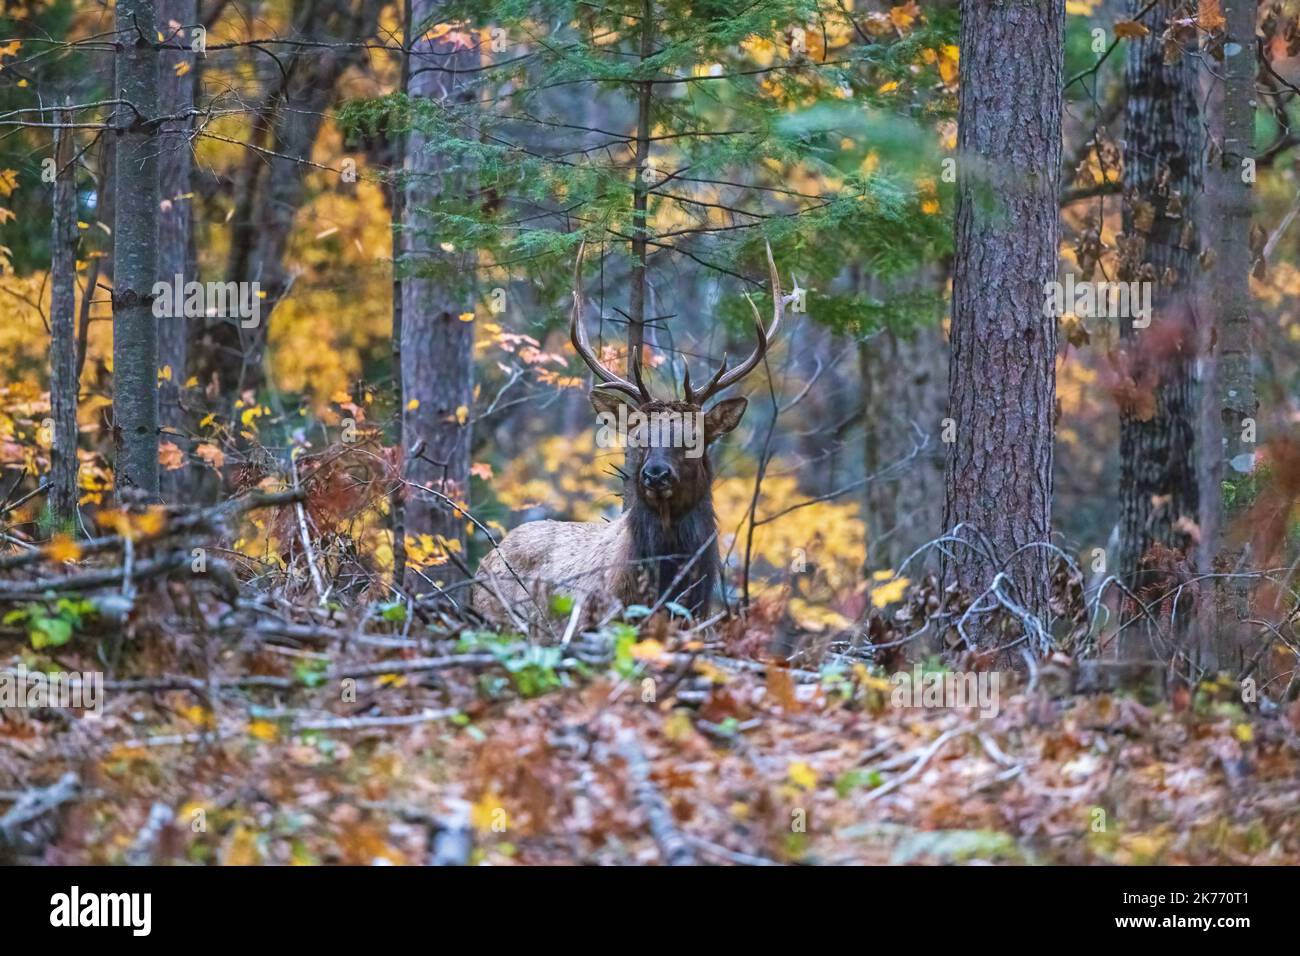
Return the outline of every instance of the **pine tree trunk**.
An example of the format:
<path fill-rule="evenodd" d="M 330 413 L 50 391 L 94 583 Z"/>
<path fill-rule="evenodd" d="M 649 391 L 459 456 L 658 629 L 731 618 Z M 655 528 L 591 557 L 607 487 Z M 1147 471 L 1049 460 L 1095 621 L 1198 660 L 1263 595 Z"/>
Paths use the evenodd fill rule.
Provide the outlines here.
<path fill-rule="evenodd" d="M 76 281 L 77 203 L 73 129 L 59 129 L 55 135 L 56 178 L 54 183 L 51 279 L 51 372 L 50 385 L 53 425 L 49 503 L 56 527 L 66 530 L 74 526 L 78 500 L 77 415 L 78 392 L 75 285 Z M 72 123 L 71 111 L 61 111 L 56 114 L 60 123 Z"/>
<path fill-rule="evenodd" d="M 1241 501 L 1250 499 L 1249 487 L 1256 461 L 1252 429 L 1259 408 L 1253 369 L 1253 348 L 1249 307 L 1250 237 L 1253 199 L 1246 161 L 1254 157 L 1256 0 L 1224 0 L 1226 27 L 1224 40 L 1221 146 L 1210 180 L 1215 226 L 1211 305 L 1217 336 L 1215 360 L 1222 443 L 1214 485 L 1233 488 L 1232 504 L 1224 505 L 1215 563 L 1216 571 L 1231 572 L 1248 559 L 1243 546 L 1247 529 L 1240 527 Z M 1220 580 L 1217 614 L 1219 628 L 1206 667 L 1231 667 L 1241 659 L 1237 621 L 1247 616 L 1247 589 L 1239 582 Z"/>
<path fill-rule="evenodd" d="M 859 344 L 859 368 L 863 382 L 865 475 L 879 475 L 907 458 L 918 440 L 913 424 L 938 422 L 944 417 L 947 350 L 944 346 L 942 329 L 935 325 L 921 325 L 905 336 L 886 329 Z M 896 570 L 901 561 L 928 540 L 942 520 L 944 476 L 942 446 L 934 442 L 916 458 L 903 464 L 897 476 L 867 482 L 863 494 L 867 551 L 866 571 Z"/>
<path fill-rule="evenodd" d="M 959 182 L 956 221 L 948 413 L 956 422 L 946 483 L 945 524 L 949 530 L 961 523 L 967 541 L 975 530 L 988 537 L 994 554 L 957 546 L 949 570 L 964 591 L 974 598 L 990 587 L 1004 560 L 1013 583 L 1001 590 L 1030 613 L 1045 619 L 1048 608 L 1048 551 L 1031 547 L 1012 560 L 1018 549 L 1050 539 L 1055 391 L 1056 321 L 1044 312 L 1044 285 L 1056 278 L 1057 262 L 1064 10 L 1060 0 L 964 0 L 962 7 L 959 113 Z"/>
<path fill-rule="evenodd" d="M 1196 208 L 1202 184 L 1202 142 L 1196 61 L 1190 48 L 1170 64 L 1165 59 L 1164 27 L 1179 5 L 1173 0 L 1160 0 L 1147 17 L 1152 32 L 1142 38 L 1128 40 L 1127 97 L 1125 112 L 1123 238 L 1118 276 L 1120 281 L 1149 283 L 1152 290 L 1150 325 L 1136 328 L 1132 316 L 1120 318 L 1121 365 L 1143 397 L 1120 403 L 1120 550 L 1114 565 L 1115 572 L 1134 588 L 1144 584 L 1139 563 L 1154 543 L 1184 552 L 1191 563 L 1196 560 L 1194 522 L 1199 521 L 1200 495 L 1195 444 L 1197 399 L 1196 364 L 1197 336 L 1192 305 L 1199 264 Z"/>
<path fill-rule="evenodd" d="M 158 321 L 152 310 L 153 288 L 158 276 L 159 208 L 158 135 L 150 123 L 159 113 L 159 60 L 156 37 L 157 21 L 153 0 L 118 0 L 115 13 L 118 36 L 116 95 L 127 103 L 117 110 L 115 122 L 120 130 L 116 160 L 113 314 L 115 488 L 121 497 L 141 493 L 148 498 L 158 497 Z"/>
<path fill-rule="evenodd" d="M 194 121 L 187 119 L 163 125 L 160 140 L 160 202 L 159 275 L 162 282 L 185 282 L 196 278 L 190 256 L 192 145 L 188 138 Z M 197 0 L 159 0 L 160 28 L 168 46 L 181 46 L 185 49 L 167 49 L 161 53 L 160 105 L 162 115 L 177 115 L 194 106 L 194 56 L 189 49 L 191 29 L 197 20 Z M 183 314 L 160 319 L 158 332 L 159 366 L 171 372 L 159 381 L 160 419 L 167 438 L 189 453 L 189 425 L 180 400 L 187 374 L 189 322 Z M 185 500 L 189 466 L 179 469 L 162 471 L 160 482 L 164 498 L 169 501 Z"/>
<path fill-rule="evenodd" d="M 638 83 L 636 138 L 634 142 L 634 175 L 632 229 L 632 260 L 629 311 L 627 373 L 630 380 L 633 372 L 633 364 L 643 352 L 646 314 L 647 282 L 647 241 L 648 184 L 646 180 L 650 143 L 653 85 L 649 81 Z M 640 56 L 642 63 L 654 53 L 654 6 L 652 0 L 642 0 Z"/>
<path fill-rule="evenodd" d="M 468 509 L 471 430 L 469 416 L 473 403 L 473 322 L 460 321 L 460 314 L 473 310 L 471 287 L 475 260 L 472 248 L 444 252 L 430 215 L 444 198 L 459 200 L 472 190 L 471 176 L 455 159 L 442 152 L 417 128 L 407 136 L 407 176 L 404 204 L 401 355 L 403 390 L 404 477 L 411 485 L 433 489 Z M 411 15 L 419 39 L 413 43 L 408 95 L 463 106 L 472 95 L 464 72 L 478 65 L 478 51 L 460 49 L 451 41 L 426 37 L 438 6 L 430 0 L 412 0 Z M 456 560 L 464 561 L 467 518 L 439 497 L 408 487 L 405 514 L 407 536 L 441 537 L 454 553 L 443 563 L 427 575 L 444 583 L 464 578 Z M 461 284 L 411 273 L 411 265 L 454 256 L 460 275 L 471 279 Z"/>
<path fill-rule="evenodd" d="M 403 325 L 403 281 L 399 262 L 402 250 L 402 227 L 404 220 L 408 137 L 402 132 L 390 131 L 394 147 L 395 167 L 401 167 L 402 176 L 393 177 L 389 183 L 390 197 L 389 201 L 392 232 L 392 256 L 394 265 L 392 284 L 392 317 L 390 350 L 392 369 L 392 393 L 398 413 L 395 417 L 393 440 L 396 448 L 404 449 L 403 432 L 404 381 L 402 359 Z M 400 486 L 390 500 L 390 531 L 392 535 L 393 570 L 392 581 L 395 587 L 403 589 L 407 586 L 406 525 L 407 488 Z M 403 48 L 409 51 L 413 34 L 412 0 L 402 0 Z M 401 60 L 400 84 L 403 92 L 409 92 L 410 53 L 403 53 Z"/>

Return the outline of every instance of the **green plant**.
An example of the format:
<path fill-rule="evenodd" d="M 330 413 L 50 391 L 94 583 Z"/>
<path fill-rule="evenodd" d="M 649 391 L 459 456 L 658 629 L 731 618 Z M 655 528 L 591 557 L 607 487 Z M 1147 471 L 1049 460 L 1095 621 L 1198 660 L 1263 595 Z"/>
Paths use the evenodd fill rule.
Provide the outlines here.
<path fill-rule="evenodd" d="M 97 610 L 92 602 L 82 599 L 60 598 L 51 602 L 35 602 L 6 613 L 0 621 L 6 625 L 21 625 L 26 627 L 33 648 L 39 650 L 44 648 L 61 646 L 69 642 L 75 632 L 83 630 L 87 619 L 96 616 Z"/>

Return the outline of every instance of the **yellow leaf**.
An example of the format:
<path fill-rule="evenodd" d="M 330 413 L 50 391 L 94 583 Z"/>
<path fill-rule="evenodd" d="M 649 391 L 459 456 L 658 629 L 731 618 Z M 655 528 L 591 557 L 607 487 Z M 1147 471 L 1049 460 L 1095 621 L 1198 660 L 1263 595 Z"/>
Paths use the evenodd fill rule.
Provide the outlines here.
<path fill-rule="evenodd" d="M 917 5 L 914 0 L 909 0 L 909 2 L 903 5 L 892 7 L 889 12 L 889 17 L 891 21 L 900 31 L 905 30 L 911 26 L 919 12 Z"/>
<path fill-rule="evenodd" d="M 135 528 L 141 535 L 148 536 L 156 535 L 164 529 L 166 521 L 166 510 L 160 506 L 152 506 L 143 513 L 133 516 L 133 524 Z"/>
<path fill-rule="evenodd" d="M 476 315 L 472 312 L 464 312 L 459 315 L 459 320 L 462 322 L 472 322 Z"/>
<path fill-rule="evenodd" d="M 254 720 L 247 726 L 248 734 L 256 739 L 269 742 L 275 740 L 278 736 L 278 729 L 275 724 L 264 720 Z"/>
<path fill-rule="evenodd" d="M 173 68 L 175 76 L 180 77 L 187 75 L 190 70 L 190 64 L 186 61 L 179 61 Z"/>
<path fill-rule="evenodd" d="M 186 381 L 184 385 L 185 389 L 197 387 L 198 383 L 197 377 L 191 375 Z"/>
<path fill-rule="evenodd" d="M 700 659 L 696 659 L 693 664 L 694 671 L 701 676 L 706 678 L 712 683 L 718 685 L 723 685 L 729 682 L 729 677 L 726 672 L 706 661 Z"/>
<path fill-rule="evenodd" d="M 259 864 L 263 857 L 257 841 L 257 834 L 241 825 L 237 825 L 224 842 L 218 856 L 219 863 L 224 866 L 250 866 Z"/>
<path fill-rule="evenodd" d="M 938 66 L 941 78 L 946 85 L 953 86 L 957 81 L 959 74 L 959 47 L 950 44 L 943 47 Z"/>
<path fill-rule="evenodd" d="M 1253 728 L 1248 723 L 1238 723 L 1234 728 L 1233 732 L 1238 741 L 1245 743 L 1249 743 L 1253 741 Z"/>
<path fill-rule="evenodd" d="M 639 642 L 631 647 L 631 653 L 634 658 L 644 661 L 653 661 L 662 658 L 666 652 L 662 643 L 653 639 L 648 639 Z"/>
<path fill-rule="evenodd" d="M 664 734 L 667 739 L 674 742 L 680 742 L 691 738 L 695 734 L 694 726 L 689 712 L 683 708 L 676 708 L 665 721 L 663 729 Z"/>
<path fill-rule="evenodd" d="M 200 705 L 195 704 L 181 710 L 181 715 L 191 723 L 201 727 L 208 728 L 215 726 L 215 721 L 214 716 L 211 711 Z"/>
<path fill-rule="evenodd" d="M 901 599 L 905 593 L 909 583 L 909 578 L 901 577 L 893 581 L 885 583 L 871 589 L 871 601 L 874 607 L 882 608 Z"/>
<path fill-rule="evenodd" d="M 508 816 L 500 798 L 495 792 L 489 789 L 485 791 L 480 799 L 471 806 L 471 824 L 482 834 L 487 834 L 508 825 Z"/>
<path fill-rule="evenodd" d="M 265 406 L 255 405 L 244 410 L 241 414 L 241 423 L 246 426 L 256 428 L 255 419 L 269 414 L 269 410 Z"/>
<path fill-rule="evenodd" d="M 158 370 L 158 381 L 171 381 L 173 376 L 171 365 L 166 365 Z"/>
<path fill-rule="evenodd" d="M 810 790 L 816 785 L 818 777 L 817 772 L 805 762 L 800 761 L 790 764 L 788 770 L 788 777 L 792 783 L 804 790 Z"/>
<path fill-rule="evenodd" d="M 414 411 L 419 408 L 420 403 L 418 399 L 412 398 L 406 405 L 406 410 Z"/>
<path fill-rule="evenodd" d="M 81 547 L 73 538 L 66 534 L 55 534 L 45 550 L 46 555 L 53 561 L 62 562 L 79 560 L 81 553 Z"/>
<path fill-rule="evenodd" d="M 467 423 L 469 415 L 469 411 L 466 405 L 460 405 L 456 410 L 455 417 L 458 424 L 463 426 Z"/>

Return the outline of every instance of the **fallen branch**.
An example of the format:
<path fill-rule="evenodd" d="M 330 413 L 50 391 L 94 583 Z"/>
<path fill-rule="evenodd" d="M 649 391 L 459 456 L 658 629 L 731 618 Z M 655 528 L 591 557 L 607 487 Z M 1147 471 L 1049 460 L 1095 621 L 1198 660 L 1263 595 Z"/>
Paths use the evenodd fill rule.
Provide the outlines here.
<path fill-rule="evenodd" d="M 141 534 L 133 538 L 134 545 L 139 546 L 181 534 L 215 526 L 226 519 L 252 510 L 283 505 L 303 500 L 306 494 L 299 488 L 272 493 L 257 493 L 233 499 L 203 510 L 183 512 L 170 518 L 162 528 L 152 534 Z M 100 537 L 77 543 L 82 557 L 123 548 L 126 539 L 121 534 Z M 0 571 L 9 570 L 38 562 L 46 556 L 43 549 L 16 554 L 0 556 Z"/>
<path fill-rule="evenodd" d="M 684 866 L 695 865 L 696 861 L 691 846 L 674 825 L 671 810 L 652 780 L 649 763 L 632 731 L 622 727 L 618 734 L 618 748 L 626 763 L 632 784 L 632 791 L 638 805 L 645 811 L 651 833 L 667 866 Z"/>
<path fill-rule="evenodd" d="M 119 584 L 123 578 L 123 568 L 110 567 L 86 572 L 20 582 L 0 583 L 0 601 L 10 601 L 41 598 L 46 592 L 86 591 Z M 137 562 L 131 572 L 134 580 L 170 573 L 177 570 L 190 567 L 192 557 L 186 552 L 175 552 L 165 556 Z"/>
<path fill-rule="evenodd" d="M 204 694 L 210 687 L 227 688 L 270 688 L 277 689 L 310 688 L 327 681 L 395 674 L 425 673 L 456 667 L 504 666 L 503 662 L 493 654 L 457 654 L 434 658 L 417 658 L 341 666 L 329 669 L 324 675 L 301 677 L 282 677 L 270 675 L 249 675 L 208 680 L 182 675 L 168 675 L 157 678 L 105 681 L 105 689 L 126 692 L 141 691 L 192 690 Z"/>
<path fill-rule="evenodd" d="M 25 826 L 38 820 L 63 804 L 77 799 L 81 793 L 80 782 L 76 774 L 68 771 L 52 786 L 32 790 L 21 795 L 0 819 L 0 846 L 11 847 L 22 853 L 29 854 L 39 851 L 41 840 L 23 832 Z"/>
<path fill-rule="evenodd" d="M 920 754 L 908 770 L 867 794 L 865 802 L 872 802 L 897 789 L 920 774 L 931 759 L 952 739 L 969 732 L 976 727 L 976 723 L 967 723 L 943 733 L 927 748 Z"/>

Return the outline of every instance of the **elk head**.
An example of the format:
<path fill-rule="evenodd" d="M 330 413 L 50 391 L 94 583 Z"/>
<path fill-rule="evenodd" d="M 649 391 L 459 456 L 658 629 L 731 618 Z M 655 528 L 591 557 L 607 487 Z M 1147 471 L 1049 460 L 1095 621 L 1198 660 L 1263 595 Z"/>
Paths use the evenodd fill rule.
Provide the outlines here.
<path fill-rule="evenodd" d="M 770 342 L 779 329 L 787 303 L 793 296 L 783 299 L 771 248 L 766 247 L 774 305 L 773 323 L 766 331 L 752 299 L 758 345 L 748 358 L 729 370 L 725 353 L 718 369 L 699 391 L 692 386 L 688 368 L 683 376 L 683 400 L 656 400 L 643 381 L 639 350 L 631 357 L 631 382 L 605 367 L 591 350 L 581 319 L 584 305 L 581 272 L 585 242 L 578 254 L 574 280 L 574 300 L 570 326 L 571 343 L 598 380 L 590 397 L 604 428 L 616 428 L 626 443 L 626 470 L 638 502 L 659 516 L 665 527 L 709 502 L 712 524 L 710 488 L 713 478 L 706 448 L 714 441 L 737 427 L 748 405 L 745 398 L 722 399 L 705 412 L 704 405 L 720 392 L 741 380 L 762 362 Z"/>

